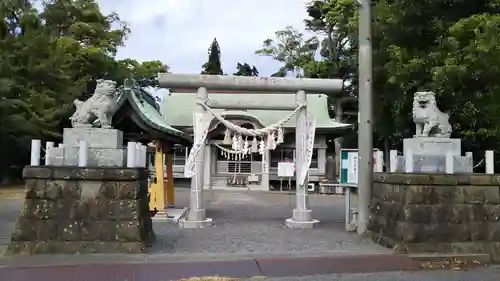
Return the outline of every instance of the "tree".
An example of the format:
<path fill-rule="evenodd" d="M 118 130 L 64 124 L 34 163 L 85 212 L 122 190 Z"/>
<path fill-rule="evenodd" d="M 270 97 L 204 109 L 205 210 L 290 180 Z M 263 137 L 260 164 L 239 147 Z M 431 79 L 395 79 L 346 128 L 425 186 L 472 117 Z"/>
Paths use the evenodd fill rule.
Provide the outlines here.
<path fill-rule="evenodd" d="M 298 76 L 303 66 L 308 62 L 314 59 L 314 56 L 320 43 L 316 37 L 305 39 L 303 34 L 291 26 L 289 26 L 282 30 L 275 32 L 275 39 L 266 39 L 263 43 L 263 47 L 255 52 L 256 54 L 271 57 L 284 65 L 275 73 L 271 76 L 276 76 L 283 77 L 287 75 L 287 73 L 292 72 L 294 76 Z"/>
<path fill-rule="evenodd" d="M 129 32 L 127 27 L 116 14 L 103 15 L 95 0 L 56 0 L 44 1 L 41 11 L 34 9 L 31 1 L 0 1 L 0 79 L 0 153 L 3 157 L 0 161 L 0 182 L 9 166 L 26 164 L 29 158 L 29 144 L 31 139 L 56 140 L 60 137 L 62 127 L 69 126 L 68 118 L 74 109 L 72 103 L 75 98 L 83 98 L 94 90 L 96 78 L 116 79 L 119 83 L 131 72 L 113 58 L 117 49 L 122 44 Z M 136 74 L 132 73 L 136 78 L 153 75 L 153 73 L 166 71 L 165 65 L 157 61 L 142 63 Z"/>
<path fill-rule="evenodd" d="M 312 78 L 340 78 L 346 81 L 355 79 L 356 67 L 356 27 L 353 23 L 354 21 L 355 2 L 350 0 L 337 0 L 333 1 L 329 0 L 318 0 L 310 2 L 307 8 L 308 18 L 304 20 L 307 29 L 325 38 L 321 41 L 320 50 L 321 59 L 317 60 L 311 60 L 304 66 L 305 76 Z M 347 89 L 350 94 L 354 94 L 351 86 Z M 349 85 L 355 85 L 352 80 Z"/>
<path fill-rule="evenodd" d="M 145 61 L 141 63 L 133 59 L 125 59 L 116 61 L 116 68 L 113 72 L 113 80 L 122 82 L 126 78 L 132 78 L 136 80 L 141 87 L 158 87 L 158 83 L 157 78 L 158 73 L 165 73 L 169 71 L 169 67 L 162 62 L 158 60 L 149 61 Z"/>
<path fill-rule="evenodd" d="M 221 64 L 220 55 L 220 48 L 216 38 L 214 38 L 213 42 L 212 42 L 208 52 L 208 61 L 202 66 L 204 70 L 200 73 L 202 74 L 215 75 L 223 75 L 223 72 Z"/>
<path fill-rule="evenodd" d="M 259 76 L 259 73 L 255 66 L 251 66 L 247 63 L 241 64 L 242 63 L 237 63 L 237 72 L 236 72 L 232 75 L 239 76 Z"/>

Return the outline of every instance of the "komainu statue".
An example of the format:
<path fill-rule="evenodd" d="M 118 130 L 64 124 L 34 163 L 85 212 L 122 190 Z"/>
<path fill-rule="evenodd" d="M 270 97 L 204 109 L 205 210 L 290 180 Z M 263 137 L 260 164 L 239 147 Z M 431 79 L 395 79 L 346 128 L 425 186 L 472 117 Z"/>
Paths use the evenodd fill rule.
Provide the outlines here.
<path fill-rule="evenodd" d="M 438 109 L 434 92 L 417 92 L 414 94 L 413 105 L 413 119 L 416 126 L 416 132 L 415 137 L 432 137 L 449 138 L 452 132 L 452 128 L 449 122 L 449 116 Z"/>
<path fill-rule="evenodd" d="M 87 100 L 83 102 L 79 100 L 75 100 L 74 103 L 76 110 L 74 114 L 70 117 L 71 123 L 74 128 L 81 127 L 90 127 L 97 118 L 102 128 L 111 128 L 111 120 L 114 113 L 117 102 L 116 85 L 116 81 L 100 79 L 97 82 L 96 88 L 93 95 Z"/>

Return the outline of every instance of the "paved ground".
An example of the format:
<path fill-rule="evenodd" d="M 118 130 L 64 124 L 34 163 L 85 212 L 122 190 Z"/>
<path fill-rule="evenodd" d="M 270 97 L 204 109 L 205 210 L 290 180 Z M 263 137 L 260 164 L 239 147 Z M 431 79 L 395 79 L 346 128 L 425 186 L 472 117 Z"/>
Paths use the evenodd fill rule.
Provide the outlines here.
<path fill-rule="evenodd" d="M 320 223 L 317 228 L 307 230 L 291 229 L 285 228 L 285 219 L 291 217 L 292 210 L 295 206 L 295 196 L 272 193 L 252 192 L 211 191 L 206 193 L 205 200 L 207 204 L 207 216 L 215 221 L 214 227 L 207 229 L 179 229 L 176 225 L 156 222 L 155 227 L 158 240 L 153 252 L 158 253 L 184 254 L 193 253 L 203 254 L 216 253 L 233 253 L 237 254 L 256 253 L 291 253 L 295 252 L 310 253 L 341 251 L 346 251 L 360 253 L 387 253 L 388 250 L 377 246 L 370 242 L 364 241 L 354 234 L 344 232 L 344 198 L 339 196 L 327 196 L 315 195 L 309 196 L 314 219 L 319 219 Z M 180 188 L 177 192 L 178 203 L 182 206 L 188 206 L 188 190 Z"/>
<path fill-rule="evenodd" d="M 285 228 L 284 220 L 290 217 L 295 204 L 295 196 L 272 193 L 242 191 L 238 192 L 226 191 L 210 191 L 205 193 L 204 201 L 207 207 L 207 215 L 215 220 L 214 227 L 207 229 L 180 229 L 174 224 L 155 220 L 154 227 L 157 237 L 157 242 L 151 250 L 151 254 L 188 255 L 235 254 L 275 254 L 294 253 L 309 254 L 326 253 L 339 254 L 348 252 L 353 253 L 389 253 L 387 249 L 376 246 L 372 242 L 361 239 L 356 235 L 347 233 L 343 230 L 344 208 L 344 198 L 340 196 L 332 196 L 310 195 L 310 201 L 314 219 L 319 219 L 320 223 L 317 228 L 308 230 L 292 229 Z M 8 238 L 15 225 L 23 200 L 9 197 L 9 200 L 0 200 L 0 242 L 4 247 L 8 242 Z M 176 191 L 177 204 L 181 206 L 188 206 L 189 189 L 180 188 Z"/>
<path fill-rule="evenodd" d="M 396 272 L 368 273 L 345 274 L 323 275 L 299 277 L 266 278 L 265 281 L 496 281 L 500 279 L 500 267 L 491 267 L 489 268 L 484 268 L 467 271 L 442 271 L 420 272 Z M 248 280 L 256 281 L 251 279 L 245 279 Z"/>
<path fill-rule="evenodd" d="M 163 281 L 199 275 L 215 275 L 220 274 L 243 277 L 265 275 L 269 281 L 315 281 L 340 280 L 365 281 L 382 280 L 397 281 L 401 280 L 412 281 L 428 280 L 441 281 L 454 280 L 499 281 L 500 269 L 494 267 L 470 271 L 414 272 L 403 272 L 399 270 L 416 270 L 420 267 L 401 256 L 391 254 L 391 251 L 343 230 L 344 208 L 344 198 L 339 196 L 329 196 L 311 195 L 310 200 L 313 217 L 321 221 L 317 228 L 308 230 L 290 229 L 285 227 L 284 220 L 290 217 L 295 204 L 295 197 L 290 195 L 256 192 L 209 191 L 205 195 L 207 214 L 216 221 L 214 227 L 206 229 L 179 229 L 176 225 L 156 220 L 154 226 L 158 241 L 147 255 L 79 255 L 71 256 L 61 255 L 26 257 L 0 257 L 0 280 L 27 280 L 37 275 L 37 280 L 114 281 Z M 10 234 L 15 225 L 23 200 L 10 197 L 0 201 L 0 243 L 6 246 Z M 188 206 L 188 189 L 177 189 L 177 205 Z M 271 278 L 273 276 L 299 276 L 308 274 L 325 274 L 316 276 Z M 390 271 L 394 272 L 356 274 L 352 272 Z M 52 267 L 38 267 L 41 265 L 56 265 Z"/>

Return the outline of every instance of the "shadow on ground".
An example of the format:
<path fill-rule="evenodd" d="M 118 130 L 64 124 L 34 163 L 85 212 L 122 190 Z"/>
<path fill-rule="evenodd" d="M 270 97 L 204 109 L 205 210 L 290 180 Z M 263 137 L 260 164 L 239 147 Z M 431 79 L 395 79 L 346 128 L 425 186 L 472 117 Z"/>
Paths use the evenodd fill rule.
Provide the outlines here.
<path fill-rule="evenodd" d="M 214 226 L 207 229 L 180 229 L 175 225 L 169 223 L 157 221 L 154 226 L 158 240 L 152 251 L 156 253 L 187 254 L 192 253 L 206 254 L 215 253 L 242 254 L 291 253 L 316 253 L 327 252 L 367 254 L 386 253 L 390 251 L 371 242 L 361 238 L 355 234 L 344 232 L 344 197 L 315 195 L 310 195 L 310 203 L 314 218 L 321 221 L 315 229 L 290 229 L 285 226 L 285 219 L 291 217 L 292 211 L 295 206 L 295 196 L 282 194 L 247 191 L 207 191 L 204 198 L 208 216 L 214 220 Z M 177 203 L 181 206 L 188 206 L 189 190 L 180 188 L 177 192 Z"/>

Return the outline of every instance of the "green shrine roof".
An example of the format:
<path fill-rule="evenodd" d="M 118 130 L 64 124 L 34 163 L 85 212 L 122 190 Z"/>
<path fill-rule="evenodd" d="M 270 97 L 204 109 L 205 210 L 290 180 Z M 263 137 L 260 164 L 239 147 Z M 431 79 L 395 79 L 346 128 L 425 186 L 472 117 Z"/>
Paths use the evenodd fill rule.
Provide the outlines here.
<path fill-rule="evenodd" d="M 193 112 L 195 104 L 196 93 L 170 93 L 163 96 L 161 107 L 162 114 L 168 123 L 174 127 L 193 127 Z M 295 105 L 295 94 L 275 93 L 209 93 L 209 100 L 219 101 L 222 104 L 235 104 L 268 105 L 275 105 L 280 106 L 286 104 Z M 332 129 L 351 128 L 352 124 L 340 123 L 329 117 L 327 95 L 323 94 L 307 94 L 307 103 L 308 114 L 315 116 L 317 129 Z M 214 111 L 222 115 L 236 115 L 245 116 L 256 119 L 261 125 L 266 126 L 271 125 L 275 123 L 289 115 L 292 111 L 274 110 L 232 110 L 228 111 L 221 109 L 214 109 Z M 296 118 L 293 118 L 283 126 L 289 129 L 296 127 Z"/>
<path fill-rule="evenodd" d="M 137 114 L 146 125 L 157 131 L 176 137 L 187 140 L 192 141 L 192 138 L 181 131 L 176 129 L 167 123 L 166 119 L 160 111 L 160 106 L 156 103 L 155 98 L 140 87 L 136 85 L 133 80 L 127 79 L 123 87 L 119 91 L 119 95 L 117 103 L 117 108 L 120 108 L 125 102 L 129 103 Z"/>

